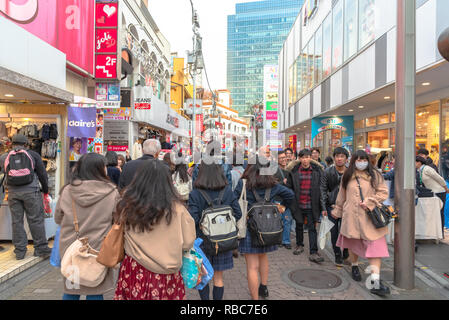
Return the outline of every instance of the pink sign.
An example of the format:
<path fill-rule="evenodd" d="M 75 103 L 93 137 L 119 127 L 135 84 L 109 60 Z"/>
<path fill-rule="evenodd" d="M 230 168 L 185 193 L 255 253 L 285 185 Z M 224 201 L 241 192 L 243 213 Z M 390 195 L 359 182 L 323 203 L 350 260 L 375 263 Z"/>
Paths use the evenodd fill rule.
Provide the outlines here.
<path fill-rule="evenodd" d="M 96 6 L 96 24 L 97 28 L 100 27 L 117 27 L 118 25 L 118 3 L 97 3 Z"/>
<path fill-rule="evenodd" d="M 66 54 L 67 60 L 86 71 L 93 75 L 94 69 L 93 63 L 94 57 L 94 9 L 95 4 L 93 1 L 77 0 L 0 0 L 0 14 L 11 20 L 24 29 Z"/>
<path fill-rule="evenodd" d="M 96 35 L 95 52 L 98 53 L 116 53 L 117 51 L 117 29 L 97 29 L 96 31 Z"/>
<path fill-rule="evenodd" d="M 96 55 L 96 63 L 95 78 L 100 79 L 116 79 L 117 77 L 117 55 L 115 54 L 107 54 L 105 55 Z"/>
<path fill-rule="evenodd" d="M 266 114 L 266 120 L 277 120 L 278 118 L 278 112 L 276 111 L 267 111 Z"/>
<path fill-rule="evenodd" d="M 124 152 L 130 148 L 127 146 L 107 146 L 107 151 Z"/>

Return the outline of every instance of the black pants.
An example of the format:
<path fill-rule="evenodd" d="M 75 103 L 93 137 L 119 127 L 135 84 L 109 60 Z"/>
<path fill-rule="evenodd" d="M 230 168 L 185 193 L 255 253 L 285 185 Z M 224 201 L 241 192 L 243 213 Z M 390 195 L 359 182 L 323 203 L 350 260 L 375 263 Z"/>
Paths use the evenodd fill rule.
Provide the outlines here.
<path fill-rule="evenodd" d="M 331 214 L 332 208 L 328 207 L 330 208 L 327 208 L 328 216 L 329 220 L 333 223 L 334 223 L 334 227 L 330 230 L 331 236 L 331 240 L 334 253 L 337 257 L 337 255 L 341 256 L 342 254 L 341 248 L 336 246 L 336 244 L 338 240 L 339 235 L 341 226 L 341 219 L 335 219 Z"/>
<path fill-rule="evenodd" d="M 318 253 L 318 238 L 317 240 L 318 235 L 315 226 L 314 222 L 313 214 L 311 209 L 302 209 L 303 218 L 307 217 L 307 225 L 309 238 L 310 254 Z M 304 224 L 296 222 L 296 246 L 304 246 Z"/>
<path fill-rule="evenodd" d="M 446 196 L 446 192 L 442 193 L 436 193 L 435 195 L 439 197 L 443 202 L 443 208 L 441 210 L 440 215 L 441 213 L 442 226 L 442 230 L 443 240 L 444 238 L 444 234 L 445 216 L 445 212 Z"/>

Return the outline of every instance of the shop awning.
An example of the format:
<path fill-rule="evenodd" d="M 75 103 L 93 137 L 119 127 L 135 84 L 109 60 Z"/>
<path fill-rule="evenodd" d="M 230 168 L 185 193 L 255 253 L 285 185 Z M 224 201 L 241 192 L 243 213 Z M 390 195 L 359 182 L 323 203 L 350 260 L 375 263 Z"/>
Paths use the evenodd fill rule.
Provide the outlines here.
<path fill-rule="evenodd" d="M 69 92 L 44 83 L 2 67 L 0 67 L 0 103 L 24 103 L 37 104 L 56 103 L 65 104 L 72 103 L 74 99 L 74 95 Z"/>

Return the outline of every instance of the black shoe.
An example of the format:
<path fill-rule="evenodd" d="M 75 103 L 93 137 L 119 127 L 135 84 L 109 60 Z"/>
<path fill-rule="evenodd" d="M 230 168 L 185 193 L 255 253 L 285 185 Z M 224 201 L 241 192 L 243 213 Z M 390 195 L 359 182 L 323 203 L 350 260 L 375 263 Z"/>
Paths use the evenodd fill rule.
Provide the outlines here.
<path fill-rule="evenodd" d="M 269 296 L 269 292 L 268 291 L 267 286 L 261 284 L 259 287 L 259 296 L 262 298 L 267 298 Z"/>
<path fill-rule="evenodd" d="M 299 255 L 304 252 L 304 247 L 302 246 L 296 246 L 296 247 L 293 253 L 295 255 Z"/>
<path fill-rule="evenodd" d="M 383 297 L 391 294 L 389 287 L 385 286 L 381 280 L 380 280 L 379 284 L 379 288 L 378 289 L 374 288 L 370 290 L 371 293 Z"/>
<path fill-rule="evenodd" d="M 35 250 L 34 252 L 34 256 L 37 257 L 41 257 L 46 258 L 50 256 L 52 251 L 52 248 L 47 247 L 47 248 L 39 250 L 40 251 Z"/>
<path fill-rule="evenodd" d="M 318 253 L 314 253 L 309 256 L 309 261 L 317 263 L 321 263 L 324 262 L 324 258 L 319 255 Z"/>
<path fill-rule="evenodd" d="M 341 255 L 335 255 L 335 265 L 341 267 L 343 266 L 343 259 Z"/>
<path fill-rule="evenodd" d="M 285 244 L 283 245 L 287 250 L 291 250 L 292 248 L 291 244 Z"/>
<path fill-rule="evenodd" d="M 347 260 L 349 257 L 349 253 L 348 249 L 344 249 L 343 252 L 343 260 Z"/>
<path fill-rule="evenodd" d="M 25 257 L 27 251 L 22 251 L 24 252 L 16 253 L 16 260 L 23 260 Z"/>
<path fill-rule="evenodd" d="M 354 281 L 360 282 L 362 281 L 362 277 L 360 273 L 359 267 L 357 266 L 352 266 L 352 277 Z"/>

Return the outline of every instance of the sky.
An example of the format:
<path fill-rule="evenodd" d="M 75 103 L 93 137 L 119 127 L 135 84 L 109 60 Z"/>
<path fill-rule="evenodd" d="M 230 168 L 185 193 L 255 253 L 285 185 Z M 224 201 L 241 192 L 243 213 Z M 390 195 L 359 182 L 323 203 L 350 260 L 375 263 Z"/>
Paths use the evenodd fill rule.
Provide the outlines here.
<path fill-rule="evenodd" d="M 258 0 L 192 0 L 195 8 L 198 13 L 200 25 L 200 34 L 203 39 L 203 53 L 210 84 L 212 90 L 226 89 L 227 47 L 227 16 L 235 13 L 235 4 L 245 2 L 253 2 Z M 171 46 L 171 52 L 178 52 L 178 56 L 187 58 L 186 50 L 193 50 L 192 12 L 189 0 L 149 0 L 149 10 L 152 16 L 162 33 L 169 42 Z M 208 88 L 206 79 L 203 75 L 203 87 Z"/>

